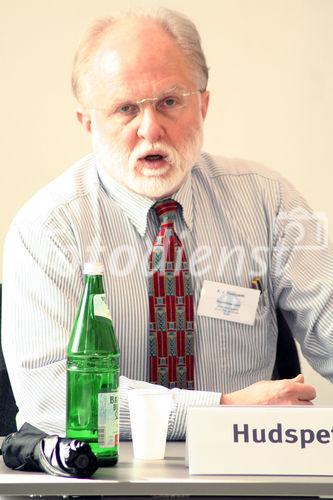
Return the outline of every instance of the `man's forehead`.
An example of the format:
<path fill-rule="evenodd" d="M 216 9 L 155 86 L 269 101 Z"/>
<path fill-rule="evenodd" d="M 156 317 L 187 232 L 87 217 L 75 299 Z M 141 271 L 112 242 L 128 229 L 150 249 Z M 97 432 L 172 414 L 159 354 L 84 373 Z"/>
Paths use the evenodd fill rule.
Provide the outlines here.
<path fill-rule="evenodd" d="M 173 37 L 155 22 L 150 22 L 146 25 L 135 23 L 116 25 L 114 29 L 109 31 L 105 36 L 98 49 L 94 57 L 95 66 L 104 71 L 111 73 L 120 72 L 124 74 L 127 72 L 153 70 L 162 66 L 167 68 L 173 68 L 180 64 L 187 64 L 187 57 L 182 49 Z"/>
<path fill-rule="evenodd" d="M 100 94 L 106 102 L 133 101 L 138 101 L 151 98 L 158 99 L 170 95 L 188 91 L 189 87 L 180 82 L 176 76 L 173 78 L 153 81 L 149 80 L 146 81 L 140 80 L 140 82 L 132 82 L 125 84 L 119 81 L 110 85 L 106 91 L 105 85 L 101 90 Z"/>

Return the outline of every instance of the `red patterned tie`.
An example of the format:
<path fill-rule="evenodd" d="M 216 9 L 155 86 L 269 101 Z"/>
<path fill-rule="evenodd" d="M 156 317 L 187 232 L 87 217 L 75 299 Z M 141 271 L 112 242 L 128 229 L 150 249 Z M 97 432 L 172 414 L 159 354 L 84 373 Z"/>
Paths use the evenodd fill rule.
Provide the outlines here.
<path fill-rule="evenodd" d="M 194 388 L 193 338 L 194 328 L 193 296 L 191 278 L 184 249 L 174 230 L 174 223 L 178 203 L 170 199 L 158 202 L 153 206 L 160 220 L 160 229 L 153 246 L 149 261 L 149 309 L 150 313 L 149 334 L 149 354 L 150 382 L 171 388 L 175 387 L 190 389 Z"/>

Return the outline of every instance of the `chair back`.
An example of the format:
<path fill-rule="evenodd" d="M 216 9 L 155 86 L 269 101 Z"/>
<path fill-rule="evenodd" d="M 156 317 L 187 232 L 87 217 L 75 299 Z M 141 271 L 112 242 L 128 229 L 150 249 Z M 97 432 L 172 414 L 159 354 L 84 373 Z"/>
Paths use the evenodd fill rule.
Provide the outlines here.
<path fill-rule="evenodd" d="M 276 357 L 272 380 L 288 378 L 293 378 L 302 372 L 296 344 L 289 327 L 281 311 L 279 309 L 276 311 L 277 315 L 278 333 Z"/>
<path fill-rule="evenodd" d="M 5 362 L 3 355 L 1 344 L 1 320 L 2 298 L 2 286 L 0 283 L 0 436 L 5 436 L 17 430 L 15 418 L 17 413 L 18 409 L 16 405 L 11 386 L 9 379 Z"/>

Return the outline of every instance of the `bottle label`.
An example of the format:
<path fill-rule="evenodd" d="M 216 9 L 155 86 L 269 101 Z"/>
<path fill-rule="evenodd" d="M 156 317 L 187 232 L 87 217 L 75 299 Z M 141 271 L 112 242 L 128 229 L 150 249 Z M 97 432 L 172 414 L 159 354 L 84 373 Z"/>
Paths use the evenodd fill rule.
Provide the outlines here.
<path fill-rule="evenodd" d="M 102 393 L 98 393 L 98 445 L 102 448 L 108 448 L 116 446 L 119 444 L 119 395 L 118 390 L 114 392 Z"/>
<path fill-rule="evenodd" d="M 109 310 L 106 299 L 106 295 L 104 294 L 95 294 L 93 298 L 94 311 L 94 315 L 111 319 L 110 311 Z"/>

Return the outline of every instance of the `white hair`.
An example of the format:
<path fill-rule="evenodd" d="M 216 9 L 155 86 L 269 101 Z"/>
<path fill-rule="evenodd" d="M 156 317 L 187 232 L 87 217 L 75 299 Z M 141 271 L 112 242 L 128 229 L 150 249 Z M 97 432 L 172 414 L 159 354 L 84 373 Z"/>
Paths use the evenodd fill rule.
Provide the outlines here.
<path fill-rule="evenodd" d="M 94 56 L 105 36 L 116 22 L 126 19 L 130 17 L 140 19 L 151 19 L 156 21 L 169 35 L 173 37 L 182 49 L 189 60 L 190 65 L 194 70 L 197 80 L 198 87 L 201 91 L 206 89 L 208 80 L 208 69 L 205 56 L 202 49 L 200 36 L 195 25 L 188 17 L 181 13 L 167 8 L 159 7 L 160 8 L 148 9 L 134 10 L 95 20 L 88 29 L 78 47 L 74 60 L 72 74 L 72 87 L 74 94 L 80 103 L 82 96 L 82 81 L 85 75 L 89 73 L 90 64 Z"/>

